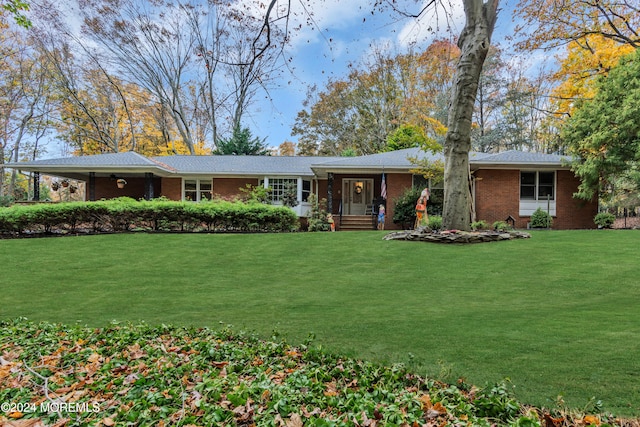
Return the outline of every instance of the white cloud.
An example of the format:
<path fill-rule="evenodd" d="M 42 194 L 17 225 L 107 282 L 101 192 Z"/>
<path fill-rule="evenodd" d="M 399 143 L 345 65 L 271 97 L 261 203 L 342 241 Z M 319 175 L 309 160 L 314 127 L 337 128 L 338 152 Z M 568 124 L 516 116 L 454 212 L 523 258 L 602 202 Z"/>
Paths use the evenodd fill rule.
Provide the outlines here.
<path fill-rule="evenodd" d="M 334 31 L 343 31 L 359 24 L 366 16 L 371 14 L 371 5 L 369 0 L 291 0 L 291 9 L 288 10 L 289 0 L 278 0 L 275 12 L 271 16 L 282 16 L 289 13 L 286 23 L 289 29 L 290 45 L 294 50 L 310 43 L 314 43 L 323 39 L 329 42 L 331 38 L 329 34 Z M 259 19 L 263 19 L 270 1 L 266 0 L 257 1 L 253 0 L 240 0 L 233 5 L 238 9 Z M 278 23 L 284 25 L 284 20 Z"/>
<path fill-rule="evenodd" d="M 412 44 L 421 44 L 443 37 L 458 36 L 464 25 L 464 9 L 461 1 L 451 0 L 447 0 L 437 1 L 435 6 L 426 7 L 431 2 L 428 0 L 423 0 L 422 8 L 426 8 L 419 18 L 408 21 L 400 31 L 398 35 L 398 42 L 403 46 L 408 46 Z"/>

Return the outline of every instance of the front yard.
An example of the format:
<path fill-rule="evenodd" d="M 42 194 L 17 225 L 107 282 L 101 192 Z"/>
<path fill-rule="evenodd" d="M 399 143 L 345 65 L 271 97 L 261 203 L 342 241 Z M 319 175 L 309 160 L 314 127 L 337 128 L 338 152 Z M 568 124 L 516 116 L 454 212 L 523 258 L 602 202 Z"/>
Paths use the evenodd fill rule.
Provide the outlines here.
<path fill-rule="evenodd" d="M 635 253 L 640 236 L 637 231 L 597 230 L 589 231 L 533 231 L 531 239 L 463 246 L 382 240 L 383 232 L 232 235 L 193 235 L 129 234 L 0 241 L 1 279 L 0 318 L 4 320 L 25 316 L 31 320 L 106 327 L 113 320 L 165 324 L 253 331 L 262 337 L 283 336 L 291 343 L 302 342 L 313 335 L 313 344 L 337 353 L 383 363 L 403 363 L 416 373 L 455 383 L 460 376 L 471 384 L 495 383 L 508 378 L 516 396 L 524 403 L 548 407 L 557 404 L 559 396 L 568 407 L 583 408 L 600 400 L 603 410 L 636 417 L 640 414 L 638 381 L 640 325 L 636 302 L 640 300 Z"/>

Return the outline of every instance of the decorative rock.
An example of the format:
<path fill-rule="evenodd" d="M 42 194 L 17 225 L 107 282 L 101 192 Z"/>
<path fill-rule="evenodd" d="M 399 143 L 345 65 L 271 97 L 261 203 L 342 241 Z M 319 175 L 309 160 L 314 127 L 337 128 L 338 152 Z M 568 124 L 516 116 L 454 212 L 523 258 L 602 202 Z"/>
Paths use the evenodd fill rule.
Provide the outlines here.
<path fill-rule="evenodd" d="M 482 231 L 468 232 L 457 230 L 435 231 L 422 227 L 415 230 L 409 230 L 390 233 L 384 236 L 383 240 L 400 240 L 421 241 L 439 243 L 476 243 L 500 241 L 531 237 L 529 233 L 516 231 L 492 231 L 488 230 Z"/>

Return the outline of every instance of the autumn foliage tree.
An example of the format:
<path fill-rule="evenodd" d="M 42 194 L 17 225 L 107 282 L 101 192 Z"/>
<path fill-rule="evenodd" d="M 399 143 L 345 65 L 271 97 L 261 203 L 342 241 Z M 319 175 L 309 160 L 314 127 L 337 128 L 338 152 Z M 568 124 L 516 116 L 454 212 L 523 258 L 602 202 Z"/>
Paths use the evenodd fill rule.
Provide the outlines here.
<path fill-rule="evenodd" d="M 378 48 L 368 61 L 351 71 L 346 80 L 330 80 L 325 89 L 311 91 L 306 102 L 307 108 L 299 112 L 294 129 L 294 134 L 299 136 L 299 150 L 305 154 L 338 155 L 348 150 L 358 154 L 369 154 L 389 150 L 389 136 L 395 134 L 401 126 L 417 127 L 429 138 L 442 137 L 447 129 L 444 124 L 455 63 L 459 52 L 455 44 L 439 40 L 434 42 L 424 52 L 411 52 L 404 54 L 391 54 Z"/>
<path fill-rule="evenodd" d="M 556 53 L 560 66 L 548 79 L 556 85 L 550 92 L 549 115 L 543 124 L 548 128 L 560 129 L 567 118 L 571 116 L 578 101 L 595 97 L 596 90 L 595 83 L 599 77 L 604 76 L 615 66 L 620 58 L 636 49 L 640 44 L 640 7 L 632 1 L 615 2 L 611 0 L 579 0 L 568 2 L 556 0 L 521 0 L 514 14 L 521 22 L 516 32 L 525 36 L 515 45 L 522 51 L 528 52 L 540 49 Z M 563 141 L 558 139 L 554 145 L 561 152 L 567 148 Z"/>
<path fill-rule="evenodd" d="M 612 194 L 608 190 L 612 190 L 612 183 L 621 178 L 627 183 L 633 183 L 633 192 L 640 189 L 640 52 L 637 50 L 623 58 L 617 66 L 613 68 L 607 76 L 601 76 L 597 82 L 594 98 L 578 102 L 572 115 L 568 120 L 563 130 L 563 137 L 570 147 L 571 153 L 577 157 L 572 169 L 582 179 L 577 196 L 584 199 L 589 199 L 599 194 Z"/>

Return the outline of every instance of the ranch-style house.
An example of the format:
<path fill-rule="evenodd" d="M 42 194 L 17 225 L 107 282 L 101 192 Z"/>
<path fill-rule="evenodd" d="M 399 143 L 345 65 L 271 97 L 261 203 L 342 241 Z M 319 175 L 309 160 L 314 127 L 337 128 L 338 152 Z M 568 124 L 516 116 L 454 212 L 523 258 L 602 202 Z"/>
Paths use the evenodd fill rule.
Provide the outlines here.
<path fill-rule="evenodd" d="M 294 209 L 300 218 L 305 218 L 310 210 L 309 195 L 313 193 L 327 201 L 328 211 L 333 213 L 338 230 L 372 228 L 371 216 L 382 202 L 386 207 L 386 229 L 398 229 L 403 225 L 393 223 L 394 200 L 411 186 L 428 187 L 433 191 L 439 190 L 422 176 L 411 172 L 416 168 L 409 158 L 442 158 L 415 148 L 355 157 L 249 156 L 194 156 L 182 155 L 147 157 L 134 152 L 126 152 L 41 160 L 6 164 L 5 167 L 33 173 L 35 177 L 47 175 L 61 179 L 84 181 L 86 185 L 85 198 L 90 201 L 125 196 L 143 200 L 163 196 L 170 199 L 199 202 L 216 196 L 231 197 L 248 185 L 271 187 L 270 197 L 274 204 L 279 204 L 286 189 L 296 188 L 299 203 Z M 593 219 L 597 212 L 597 200 L 587 201 L 574 198 L 579 182 L 562 156 L 518 151 L 507 151 L 499 153 L 470 153 L 473 211 L 476 220 L 484 220 L 489 224 L 499 220 L 508 220 L 517 228 L 526 228 L 534 211 L 539 207 L 552 214 L 554 229 L 594 228 Z M 37 201 L 39 192 L 37 183 L 33 190 Z"/>

